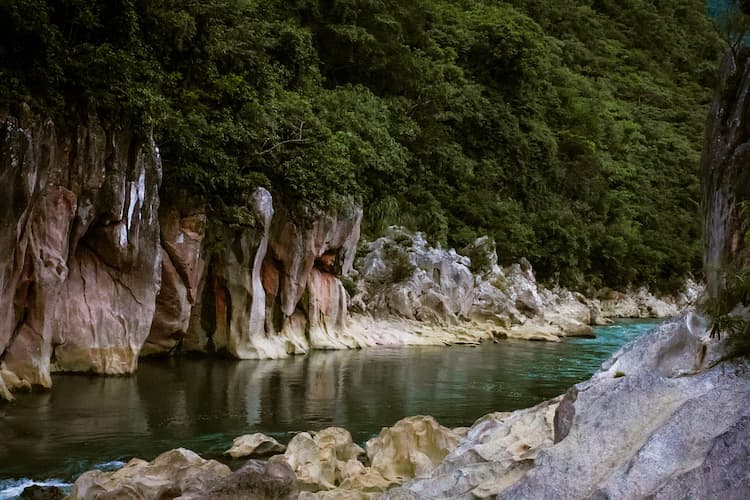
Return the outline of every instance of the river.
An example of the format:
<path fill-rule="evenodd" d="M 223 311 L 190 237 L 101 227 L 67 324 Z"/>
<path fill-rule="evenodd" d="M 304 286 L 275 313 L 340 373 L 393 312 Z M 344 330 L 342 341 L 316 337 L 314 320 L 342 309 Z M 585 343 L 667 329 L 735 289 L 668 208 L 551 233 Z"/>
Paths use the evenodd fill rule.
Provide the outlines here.
<path fill-rule="evenodd" d="M 133 456 L 149 459 L 170 448 L 186 447 L 206 456 L 219 456 L 238 435 L 261 431 L 286 443 L 294 432 L 337 426 L 348 428 L 359 444 L 407 415 L 432 414 L 446 427 L 467 426 L 486 413 L 524 408 L 561 394 L 574 384 L 587 379 L 620 346 L 654 328 L 656 321 L 628 321 L 596 329 L 597 339 L 568 339 L 558 344 L 509 340 L 477 346 L 390 348 L 322 352 L 276 361 L 238 361 L 207 359 L 142 360 L 135 376 L 116 378 L 63 375 L 53 376 L 54 391 L 19 395 L 15 403 L 0 405 L 0 499 L 13 497 L 30 479 L 68 483 L 83 471 L 96 467 L 116 467 Z"/>

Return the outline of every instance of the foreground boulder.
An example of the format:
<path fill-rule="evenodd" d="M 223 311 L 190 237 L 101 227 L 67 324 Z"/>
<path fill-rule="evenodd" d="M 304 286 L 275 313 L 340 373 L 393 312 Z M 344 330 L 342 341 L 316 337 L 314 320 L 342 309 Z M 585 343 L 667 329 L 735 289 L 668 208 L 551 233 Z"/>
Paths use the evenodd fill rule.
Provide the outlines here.
<path fill-rule="evenodd" d="M 303 432 L 298 434 L 291 439 L 283 458 L 293 469 L 299 481 L 300 488 L 311 491 L 332 490 L 341 485 L 350 475 L 351 468 L 348 463 L 364 453 L 364 449 L 353 443 L 351 435 L 346 429 L 332 427 L 316 432 Z"/>
<path fill-rule="evenodd" d="M 378 436 L 368 441 L 366 445 L 367 453 L 372 468 L 380 473 L 383 477 L 396 483 L 400 483 L 408 479 L 426 474 L 430 472 L 439 465 L 445 456 L 455 449 L 460 439 L 460 435 L 450 429 L 443 427 L 432 416 L 415 416 L 404 418 L 391 427 L 382 429 Z"/>
<path fill-rule="evenodd" d="M 71 499 L 96 499 L 101 500 L 123 498 L 149 500 L 163 498 L 174 498 L 182 495 L 199 497 L 220 479 L 228 476 L 232 473 L 228 467 L 214 460 L 205 460 L 190 450 L 180 448 L 163 453 L 150 463 L 136 458 L 127 463 L 123 468 L 113 472 L 90 471 L 83 474 L 76 480 L 70 495 Z"/>
<path fill-rule="evenodd" d="M 218 500 L 291 500 L 297 499 L 299 494 L 297 483 L 293 470 L 285 461 L 272 459 L 267 462 L 256 460 L 251 460 L 241 468 L 222 478 L 217 480 L 202 493 L 182 495 L 181 500 L 201 500 L 205 499 Z"/>

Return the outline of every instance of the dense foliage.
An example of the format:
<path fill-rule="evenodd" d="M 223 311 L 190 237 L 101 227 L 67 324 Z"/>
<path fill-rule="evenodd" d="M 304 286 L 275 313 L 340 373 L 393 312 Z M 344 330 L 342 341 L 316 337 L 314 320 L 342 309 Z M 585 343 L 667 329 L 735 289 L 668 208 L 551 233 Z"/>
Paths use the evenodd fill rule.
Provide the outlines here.
<path fill-rule="evenodd" d="M 24 100 L 60 118 L 95 101 L 99 113 L 155 130 L 165 163 L 165 188 L 186 187 L 208 199 L 218 215 L 243 223 L 246 197 L 257 185 L 265 185 L 283 198 L 331 210 L 351 196 L 365 205 L 365 231 L 374 234 L 393 222 L 426 231 L 437 242 L 462 247 L 484 233 L 494 237 L 502 261 L 509 262 L 526 255 L 543 278 L 578 287 L 648 284 L 672 289 L 686 273 L 700 268 L 697 171 L 706 105 L 723 45 L 700 0 L 300 0 L 0 0 L 0 97 L 5 107 Z"/>

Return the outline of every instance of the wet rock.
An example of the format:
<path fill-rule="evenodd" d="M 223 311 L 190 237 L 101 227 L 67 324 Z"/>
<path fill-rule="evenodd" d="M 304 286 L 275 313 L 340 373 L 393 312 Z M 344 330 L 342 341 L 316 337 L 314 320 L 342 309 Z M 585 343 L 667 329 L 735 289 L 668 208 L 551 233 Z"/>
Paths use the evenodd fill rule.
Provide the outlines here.
<path fill-rule="evenodd" d="M 368 441 L 366 445 L 367 453 L 372 469 L 380 473 L 385 479 L 399 483 L 411 478 L 424 475 L 432 471 L 442 461 L 445 456 L 455 449 L 460 439 L 459 434 L 442 426 L 432 416 L 415 416 L 402 419 L 390 428 L 383 428 L 378 436 Z"/>
<path fill-rule="evenodd" d="M 236 459 L 254 456 L 262 456 L 280 453 L 284 453 L 287 448 L 273 438 L 260 433 L 248 435 L 244 435 L 234 439 L 232 447 L 224 453 Z"/>
<path fill-rule="evenodd" d="M 71 499 L 96 499 L 100 500 L 124 498 L 149 500 L 157 498 L 173 498 L 181 496 L 200 498 L 220 479 L 228 476 L 232 473 L 227 466 L 213 460 L 204 460 L 192 451 L 180 448 L 163 453 L 151 462 L 138 459 L 133 459 L 122 468 L 113 472 L 90 471 L 83 474 L 76 480 L 70 495 Z"/>
<path fill-rule="evenodd" d="M 23 500 L 60 500 L 64 499 L 66 495 L 58 487 L 52 486 L 48 486 L 32 485 L 24 489 L 20 496 Z"/>

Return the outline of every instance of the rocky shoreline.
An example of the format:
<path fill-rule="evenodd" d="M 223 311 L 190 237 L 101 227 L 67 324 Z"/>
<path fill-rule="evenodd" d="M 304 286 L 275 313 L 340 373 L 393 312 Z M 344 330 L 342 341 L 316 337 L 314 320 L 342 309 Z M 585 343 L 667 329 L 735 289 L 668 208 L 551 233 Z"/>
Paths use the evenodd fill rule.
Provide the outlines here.
<path fill-rule="evenodd" d="M 236 459 L 252 458 L 235 472 L 215 460 L 204 460 L 189 450 L 179 449 L 164 453 L 151 462 L 135 459 L 116 472 L 89 471 L 78 477 L 69 498 L 164 498 L 281 498 L 411 499 L 426 498 L 644 498 L 713 498 L 750 492 L 750 480 L 744 468 L 750 456 L 750 360 L 733 356 L 732 340 L 712 340 L 706 320 L 694 312 L 686 312 L 618 351 L 590 380 L 576 385 L 565 394 L 529 409 L 485 415 L 468 428 L 447 429 L 429 416 L 408 417 L 383 430 L 363 448 L 352 442 L 351 434 L 340 427 L 296 434 L 285 447 L 269 437 L 258 434 L 238 437 L 226 453 Z"/>

